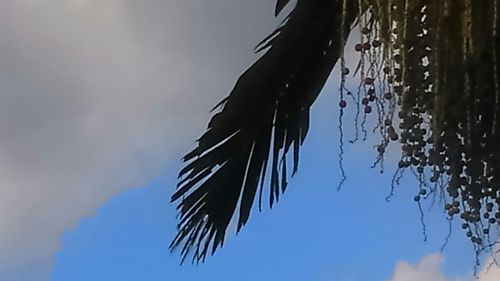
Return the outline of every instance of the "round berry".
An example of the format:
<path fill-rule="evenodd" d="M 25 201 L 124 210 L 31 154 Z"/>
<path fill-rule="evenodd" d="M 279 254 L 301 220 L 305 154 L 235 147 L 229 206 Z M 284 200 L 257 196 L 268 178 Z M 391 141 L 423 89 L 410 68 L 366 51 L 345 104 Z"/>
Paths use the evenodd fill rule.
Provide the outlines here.
<path fill-rule="evenodd" d="M 489 213 L 490 212 L 492 211 L 494 206 L 493 203 L 489 202 L 486 204 L 486 209 Z"/>
<path fill-rule="evenodd" d="M 392 141 L 397 141 L 399 138 L 398 134 L 395 133 L 391 133 L 389 136 Z"/>
<path fill-rule="evenodd" d="M 381 154 L 383 154 L 385 151 L 385 147 L 382 145 L 378 145 L 377 147 L 377 151 Z"/>

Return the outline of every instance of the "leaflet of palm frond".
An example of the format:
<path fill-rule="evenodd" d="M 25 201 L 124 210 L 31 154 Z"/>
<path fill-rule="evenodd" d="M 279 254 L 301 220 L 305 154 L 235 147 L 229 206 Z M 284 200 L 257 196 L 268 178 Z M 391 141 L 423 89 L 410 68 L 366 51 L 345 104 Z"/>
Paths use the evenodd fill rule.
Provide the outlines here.
<path fill-rule="evenodd" d="M 254 53 L 258 53 L 272 46 L 273 42 L 277 35 L 279 35 L 283 27 L 284 26 L 279 26 L 276 30 L 264 38 L 262 41 L 258 43 L 254 49 Z"/>
<path fill-rule="evenodd" d="M 218 247 L 222 246 L 229 223 L 239 204 L 238 231 L 247 223 L 258 190 L 261 199 L 267 171 L 270 167 L 269 203 L 271 207 L 279 198 L 280 193 L 285 191 L 287 184 L 287 167 L 286 154 L 293 148 L 293 175 L 297 170 L 300 147 L 308 131 L 310 107 L 322 88 L 340 53 L 340 35 L 339 22 L 342 9 L 338 1 L 325 0 L 319 1 L 309 1 L 303 0 L 298 2 L 290 14 L 289 19 L 274 37 L 267 52 L 239 78 L 233 90 L 222 105 L 222 110 L 211 118 L 207 131 L 198 141 L 198 146 L 183 158 L 188 163 L 180 172 L 181 179 L 177 190 L 172 197 L 173 201 L 180 200 L 178 207 L 180 215 L 179 231 L 171 245 L 172 250 L 184 243 L 181 255 L 186 258 L 189 253 L 194 252 L 193 261 L 203 261 L 209 252 L 213 253 Z M 351 13 L 347 20 L 354 22 L 355 13 Z M 348 27 L 344 33 L 348 35 Z"/>
<path fill-rule="evenodd" d="M 286 6 L 290 1 L 291 0 L 277 0 L 275 8 L 275 16 L 278 16 L 281 12 Z"/>

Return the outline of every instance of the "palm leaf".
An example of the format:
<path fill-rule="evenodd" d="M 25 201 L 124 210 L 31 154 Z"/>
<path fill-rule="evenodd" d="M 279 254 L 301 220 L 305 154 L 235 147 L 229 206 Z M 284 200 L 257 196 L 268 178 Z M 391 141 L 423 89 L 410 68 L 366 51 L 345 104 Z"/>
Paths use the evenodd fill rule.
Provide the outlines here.
<path fill-rule="evenodd" d="M 323 87 L 341 52 L 342 45 L 349 30 L 340 31 L 342 12 L 341 1 L 322 0 L 314 1 L 299 0 L 284 23 L 268 38 L 261 45 L 266 51 L 238 80 L 229 96 L 217 105 L 223 108 L 211 118 L 206 132 L 199 138 L 197 146 L 183 158 L 187 165 L 180 171 L 180 179 L 177 190 L 172 197 L 172 201 L 178 201 L 179 220 L 178 233 L 170 245 L 172 251 L 183 244 L 181 253 L 184 259 L 192 253 L 194 262 L 204 261 L 208 254 L 212 254 L 223 244 L 228 226 L 238 208 L 238 232 L 247 222 L 258 191 L 261 203 L 266 175 L 270 173 L 269 194 L 269 207 L 279 200 L 280 193 L 284 192 L 287 186 L 287 170 L 286 156 L 291 148 L 293 152 L 292 176 L 297 170 L 300 148 L 308 132 L 310 108 Z M 355 8 L 351 8 L 347 20 L 347 30 L 356 16 Z M 282 10 L 289 0 L 277 0 L 276 15 Z"/>

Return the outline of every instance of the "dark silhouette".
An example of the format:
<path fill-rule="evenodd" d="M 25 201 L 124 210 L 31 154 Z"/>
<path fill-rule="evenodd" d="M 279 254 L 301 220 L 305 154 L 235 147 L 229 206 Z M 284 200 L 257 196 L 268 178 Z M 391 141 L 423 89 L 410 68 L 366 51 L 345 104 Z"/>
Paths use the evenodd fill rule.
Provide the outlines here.
<path fill-rule="evenodd" d="M 213 254 L 223 243 L 230 220 L 238 208 L 238 231 L 246 224 L 258 193 L 260 209 L 267 174 L 270 173 L 269 204 L 271 208 L 287 187 L 287 177 L 297 172 L 300 148 L 309 128 L 309 111 L 336 63 L 341 60 L 342 81 L 339 106 L 344 110 L 350 97 L 364 118 L 376 110 L 381 142 L 377 148 L 380 162 L 390 141 L 399 141 L 403 150 L 398 171 L 412 168 L 422 185 L 414 199 L 418 202 L 432 194 L 448 194 L 441 199 L 449 217 L 460 214 L 464 228 L 478 250 L 485 248 L 484 238 L 489 238 L 494 225 L 500 220 L 500 184 L 499 59 L 499 0 L 372 0 L 368 1 L 332 0 L 299 0 L 283 23 L 257 46 L 257 50 L 265 53 L 238 80 L 231 93 L 213 109 L 223 108 L 210 119 L 207 131 L 199 138 L 197 147 L 183 157 L 186 165 L 180 172 L 180 181 L 171 201 L 180 201 L 178 208 L 180 215 L 179 230 L 170 247 L 174 249 L 183 244 L 182 252 L 183 260 L 192 252 L 194 261 L 204 261 L 208 254 Z M 344 66 L 344 47 L 352 27 L 357 24 L 360 28 L 361 42 L 354 47 L 360 55 L 360 63 L 353 75 L 361 77 L 360 90 L 354 95 L 344 87 L 345 78 L 352 72 Z M 275 15 L 279 14 L 290 1 L 277 0 Z M 286 156 L 290 152 L 294 157 L 290 174 Z"/>

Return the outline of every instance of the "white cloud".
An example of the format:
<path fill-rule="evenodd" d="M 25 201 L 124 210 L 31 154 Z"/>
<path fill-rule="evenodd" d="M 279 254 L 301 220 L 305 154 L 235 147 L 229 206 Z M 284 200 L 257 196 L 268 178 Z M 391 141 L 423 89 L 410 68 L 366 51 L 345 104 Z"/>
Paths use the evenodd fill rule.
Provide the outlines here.
<path fill-rule="evenodd" d="M 479 281 L 496 281 L 500 280 L 500 265 L 498 265 L 494 264 L 492 259 L 490 258 L 481 271 L 479 275 Z M 498 254 L 497 257 L 497 262 L 498 260 L 499 256 Z"/>
<path fill-rule="evenodd" d="M 442 257 L 438 254 L 434 254 L 425 257 L 415 265 L 410 264 L 405 262 L 398 262 L 395 269 L 394 275 L 391 281 L 419 281 L 423 280 L 446 281 L 448 280 L 442 273 L 440 268 Z"/>
<path fill-rule="evenodd" d="M 194 139 L 202 131 L 210 106 L 227 93 L 240 70 L 252 59 L 250 44 L 272 27 L 272 21 L 255 20 L 255 13 L 271 19 L 270 1 L 213 1 L 200 13 L 199 5 L 206 5 L 208 1 L 92 0 L 4 0 L 0 5 L 0 156 L 0 281 L 43 280 L 49 276 L 61 234 L 78 223 L 82 217 L 90 215 L 111 197 L 128 188 L 142 186 L 164 173 L 168 166 L 176 164 L 182 153 L 193 145 Z M 215 13 L 227 13 L 232 22 L 228 25 Z"/>
<path fill-rule="evenodd" d="M 491 258 L 486 261 L 478 276 L 478 279 L 468 276 L 452 278 L 446 277 L 442 270 L 441 265 L 443 261 L 443 256 L 438 253 L 432 254 L 422 258 L 417 264 L 413 265 L 409 263 L 401 261 L 396 264 L 393 276 L 389 281 L 421 281 L 425 280 L 434 281 L 463 281 L 467 280 L 472 281 L 472 280 L 483 281 L 496 281 L 500 280 L 500 267 L 491 264 L 492 260 Z"/>

